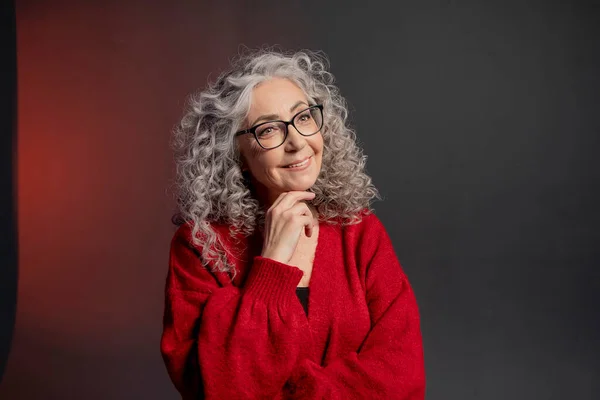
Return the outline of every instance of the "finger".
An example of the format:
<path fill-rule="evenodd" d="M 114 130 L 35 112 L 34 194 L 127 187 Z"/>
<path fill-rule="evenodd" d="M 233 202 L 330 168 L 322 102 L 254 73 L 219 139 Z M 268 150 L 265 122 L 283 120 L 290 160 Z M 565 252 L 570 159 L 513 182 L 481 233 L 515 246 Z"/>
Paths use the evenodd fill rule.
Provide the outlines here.
<path fill-rule="evenodd" d="M 308 237 L 312 237 L 312 235 L 314 228 L 314 224 L 312 218 L 310 224 L 306 225 L 305 226 L 305 235 Z"/>
<path fill-rule="evenodd" d="M 312 218 L 312 213 L 310 209 L 306 203 L 302 202 L 297 202 L 291 207 L 287 210 L 285 211 L 294 215 L 301 216 L 308 216 Z"/>
<path fill-rule="evenodd" d="M 314 220 L 311 215 L 299 215 L 301 216 L 297 216 L 297 220 L 295 220 L 299 223 L 307 237 L 311 237 L 314 230 Z"/>
<path fill-rule="evenodd" d="M 284 197 L 285 197 L 291 192 L 284 192 L 280 194 L 275 201 L 274 201 L 269 209 L 270 210 L 275 209 L 273 208 L 277 207 Z"/>
<path fill-rule="evenodd" d="M 286 192 L 287 194 L 286 196 L 282 196 L 280 202 L 279 200 L 278 206 L 284 210 L 289 209 L 297 203 L 303 200 L 312 200 L 316 196 L 315 193 L 306 191 L 292 191 Z"/>
<path fill-rule="evenodd" d="M 293 207 L 286 211 L 287 212 L 294 216 L 294 217 L 298 223 L 302 224 L 305 231 L 306 236 L 311 237 L 314 229 L 314 218 L 312 212 L 306 204 L 301 202 L 294 205 Z"/>

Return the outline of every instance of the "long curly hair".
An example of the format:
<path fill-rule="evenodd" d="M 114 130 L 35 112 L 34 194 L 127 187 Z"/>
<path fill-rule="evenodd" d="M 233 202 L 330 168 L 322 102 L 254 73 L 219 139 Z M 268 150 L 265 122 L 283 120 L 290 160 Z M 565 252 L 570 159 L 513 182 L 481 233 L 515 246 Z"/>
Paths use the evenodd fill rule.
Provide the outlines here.
<path fill-rule="evenodd" d="M 287 53 L 281 50 L 259 49 L 237 55 L 231 62 L 231 68 L 223 73 L 202 91 L 191 96 L 186 113 L 174 130 L 171 143 L 175 158 L 176 169 L 175 194 L 178 210 L 172 219 L 174 224 L 190 223 L 192 230 L 193 244 L 199 247 L 204 265 L 214 264 L 213 271 L 237 273 L 226 256 L 225 245 L 214 229 L 214 223 L 228 225 L 230 237 L 249 236 L 258 228 L 264 227 L 265 209 L 256 199 L 248 172 L 242 172 L 240 155 L 236 145 L 235 134 L 243 124 L 249 111 L 253 87 L 273 77 L 287 78 L 301 88 L 313 104 L 323 104 L 324 124 L 321 132 L 324 144 L 321 171 L 315 183 L 309 190 L 317 194 L 311 203 L 317 210 L 320 222 L 345 225 L 359 223 L 363 215 L 372 213 L 371 203 L 374 198 L 382 199 L 365 171 L 366 157 L 356 143 L 356 133 L 347 125 L 348 111 L 347 104 L 334 83 L 334 76 L 328 71 L 329 61 L 325 53 L 306 50 Z"/>

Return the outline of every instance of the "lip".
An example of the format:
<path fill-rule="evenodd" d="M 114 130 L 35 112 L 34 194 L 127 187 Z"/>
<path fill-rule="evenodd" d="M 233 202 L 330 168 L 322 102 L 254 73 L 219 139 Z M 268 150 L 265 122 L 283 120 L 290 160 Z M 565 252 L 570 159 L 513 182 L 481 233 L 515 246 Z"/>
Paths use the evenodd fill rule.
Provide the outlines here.
<path fill-rule="evenodd" d="M 292 163 L 293 164 L 298 164 L 307 160 L 309 160 L 305 165 L 298 167 L 290 167 L 285 166 L 281 167 L 283 168 L 290 171 L 298 171 L 303 170 L 307 168 L 311 165 L 312 161 L 312 156 L 305 158 L 300 161 Z"/>

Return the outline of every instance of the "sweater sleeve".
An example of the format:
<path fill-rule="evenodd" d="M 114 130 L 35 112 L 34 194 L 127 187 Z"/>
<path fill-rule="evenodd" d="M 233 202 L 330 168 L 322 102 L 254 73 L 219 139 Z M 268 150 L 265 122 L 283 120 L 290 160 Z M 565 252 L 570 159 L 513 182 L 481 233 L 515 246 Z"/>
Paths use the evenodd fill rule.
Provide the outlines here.
<path fill-rule="evenodd" d="M 373 224 L 377 232 L 372 235 L 364 235 L 376 240 L 369 252 L 373 253 L 367 266 L 366 277 L 366 298 L 371 318 L 371 329 L 357 352 L 353 352 L 335 360 L 323 367 L 304 357 L 300 357 L 285 386 L 286 398 L 295 399 L 385 399 L 423 400 L 425 396 L 425 377 L 420 318 L 414 293 L 403 271 L 395 253 L 390 239 L 380 221 L 373 217 Z M 361 245 L 361 251 L 366 249 Z"/>
<path fill-rule="evenodd" d="M 295 289 L 304 273 L 298 268 L 259 256 L 255 257 L 243 288 L 236 287 L 220 272 L 214 273 L 203 267 L 197 250 L 190 245 L 189 229 L 179 228 L 171 243 L 169 266 L 165 290 L 165 304 L 161 345 L 161 353 L 170 377 L 183 399 L 275 398 L 282 395 L 282 388 L 299 356 L 301 349 L 301 333 L 307 329 L 302 307 L 295 297 Z"/>

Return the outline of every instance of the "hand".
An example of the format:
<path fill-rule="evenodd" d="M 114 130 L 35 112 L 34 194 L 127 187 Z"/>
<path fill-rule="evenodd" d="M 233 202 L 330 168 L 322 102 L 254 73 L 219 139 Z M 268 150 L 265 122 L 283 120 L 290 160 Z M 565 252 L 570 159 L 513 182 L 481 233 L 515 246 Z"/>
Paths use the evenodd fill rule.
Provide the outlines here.
<path fill-rule="evenodd" d="M 272 206 L 267 210 L 265 218 L 265 238 L 261 256 L 268 258 L 284 263 L 288 263 L 294 253 L 303 229 L 307 236 L 311 238 L 314 226 L 314 221 L 312 213 L 305 201 L 314 199 L 315 193 L 304 191 L 291 191 L 282 193 L 274 202 Z"/>

